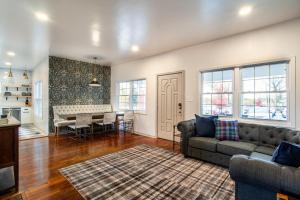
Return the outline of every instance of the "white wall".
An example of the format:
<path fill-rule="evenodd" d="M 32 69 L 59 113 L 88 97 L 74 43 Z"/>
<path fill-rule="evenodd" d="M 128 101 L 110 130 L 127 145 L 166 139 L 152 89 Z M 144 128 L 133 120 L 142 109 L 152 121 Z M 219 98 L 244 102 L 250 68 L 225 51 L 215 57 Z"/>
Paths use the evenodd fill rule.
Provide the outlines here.
<path fill-rule="evenodd" d="M 152 136 L 156 136 L 156 75 L 160 73 L 172 72 L 180 70 L 185 70 L 185 119 L 194 118 L 194 114 L 199 112 L 199 100 L 198 75 L 200 70 L 205 70 L 219 66 L 223 67 L 248 63 L 254 63 L 259 61 L 263 61 L 280 58 L 293 57 L 300 58 L 300 19 L 287 22 L 262 29 L 237 35 L 230 37 L 182 49 L 136 61 L 112 66 L 112 80 L 111 97 L 114 107 L 116 107 L 115 88 L 117 81 L 126 80 L 130 80 L 140 78 L 147 78 L 147 111 L 146 115 L 138 115 L 136 121 L 136 131 Z M 299 62 L 296 65 L 296 102 L 300 102 L 300 77 Z M 296 128 L 300 130 L 300 107 L 296 105 Z"/>
<path fill-rule="evenodd" d="M 32 74 L 32 78 L 33 92 L 34 90 L 34 84 L 35 82 L 40 80 L 42 81 L 42 85 L 43 109 L 42 118 L 40 118 L 34 115 L 34 125 L 40 129 L 45 133 L 48 134 L 49 132 L 49 128 L 48 124 L 49 118 L 49 92 L 48 94 L 49 88 L 49 60 L 48 56 L 38 64 L 34 69 Z M 34 111 L 34 102 L 33 100 L 33 109 Z M 33 98 L 34 100 L 34 91 L 33 93 Z"/>

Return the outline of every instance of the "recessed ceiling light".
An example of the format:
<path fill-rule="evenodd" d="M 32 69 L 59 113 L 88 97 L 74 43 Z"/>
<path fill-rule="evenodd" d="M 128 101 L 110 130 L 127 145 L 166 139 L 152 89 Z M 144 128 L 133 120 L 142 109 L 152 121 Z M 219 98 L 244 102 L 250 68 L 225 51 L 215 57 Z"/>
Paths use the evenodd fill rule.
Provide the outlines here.
<path fill-rule="evenodd" d="M 93 45 L 95 46 L 99 46 L 100 40 L 100 31 L 96 30 L 92 30 L 92 37 Z"/>
<path fill-rule="evenodd" d="M 249 15 L 252 11 L 252 6 L 245 6 L 241 8 L 240 7 L 239 14 L 241 16 L 245 16 Z"/>
<path fill-rule="evenodd" d="M 5 65 L 10 66 L 13 64 L 9 62 L 5 62 Z"/>
<path fill-rule="evenodd" d="M 139 46 L 135 45 L 134 44 L 131 48 L 131 51 L 134 52 L 138 52 L 139 50 Z"/>
<path fill-rule="evenodd" d="M 37 19 L 44 22 L 49 21 L 49 19 L 48 15 L 42 12 L 36 12 L 35 15 Z"/>
<path fill-rule="evenodd" d="M 11 51 L 9 51 L 8 50 L 7 55 L 13 57 L 15 56 L 15 53 Z"/>

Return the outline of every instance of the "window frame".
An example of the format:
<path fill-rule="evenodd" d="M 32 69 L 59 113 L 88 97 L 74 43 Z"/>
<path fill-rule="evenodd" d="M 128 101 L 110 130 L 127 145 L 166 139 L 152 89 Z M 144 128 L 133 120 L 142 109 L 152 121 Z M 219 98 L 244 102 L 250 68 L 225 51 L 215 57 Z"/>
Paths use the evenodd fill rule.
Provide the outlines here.
<path fill-rule="evenodd" d="M 221 117 L 232 118 L 234 115 L 234 103 L 235 99 L 234 96 L 235 88 L 234 90 L 235 82 L 235 72 L 234 67 L 229 67 L 225 68 L 212 70 L 202 71 L 200 73 L 201 84 L 200 89 L 200 114 L 204 116 L 211 116 L 209 115 L 203 115 L 201 110 L 203 105 L 202 105 L 201 101 L 203 100 L 203 95 L 210 94 L 211 96 L 211 107 L 213 106 L 212 101 L 212 95 L 214 94 L 221 95 L 225 94 L 230 95 L 232 95 L 232 106 L 231 104 L 232 110 L 232 115 L 220 115 Z M 215 93 L 213 91 L 213 86 L 212 88 L 212 92 L 210 93 L 203 93 L 202 90 L 202 86 L 204 82 L 203 77 L 202 79 L 202 74 L 205 73 L 211 73 L 215 72 L 222 71 L 222 85 L 224 82 L 223 75 L 223 71 L 230 71 L 228 70 L 232 70 L 232 88 L 231 92 L 227 92 Z M 213 83 L 213 78 L 212 80 L 212 85 Z M 212 112 L 212 107 L 211 110 Z M 205 105 L 207 105 L 206 103 Z"/>
<path fill-rule="evenodd" d="M 233 69 L 234 70 L 233 79 L 233 99 L 232 101 L 233 113 L 232 117 L 226 116 L 219 116 L 222 118 L 239 120 L 237 121 L 248 123 L 268 125 L 273 125 L 292 128 L 295 128 L 296 124 L 296 64 L 296 60 L 295 56 L 290 58 L 270 59 L 270 60 L 251 62 L 252 63 L 241 64 L 227 65 L 228 67 L 207 67 L 203 69 L 199 70 L 198 79 L 198 90 L 199 94 L 198 99 L 198 103 L 199 113 L 202 114 L 202 73 L 205 72 Z M 241 110 L 241 97 L 242 91 L 241 82 L 241 78 L 240 69 L 247 66 L 253 66 L 266 64 L 277 63 L 282 62 L 288 62 L 287 71 L 286 81 L 287 109 L 287 121 L 281 120 L 257 119 L 241 118 L 240 114 Z"/>
<path fill-rule="evenodd" d="M 117 99 L 116 97 L 117 102 L 116 103 L 116 107 L 121 111 L 128 110 L 132 110 L 137 114 L 146 114 L 147 108 L 147 92 L 148 94 L 147 85 L 147 79 L 145 78 L 139 78 L 141 79 L 126 80 L 118 81 L 116 84 L 116 93 Z M 125 95 L 120 95 L 120 84 L 125 82 L 129 82 L 130 83 L 130 87 L 129 88 L 130 92 L 128 96 L 129 96 L 129 109 L 120 109 L 120 96 L 124 96 Z M 134 96 L 144 96 L 145 98 L 145 109 L 143 110 L 135 110 L 133 109 L 132 98 Z M 145 95 L 134 95 L 133 92 L 133 83 L 136 81 L 145 81 Z M 126 94 L 125 96 L 127 96 Z"/>
<path fill-rule="evenodd" d="M 255 120 L 281 122 L 289 122 L 289 91 L 288 93 L 289 89 L 288 83 L 289 79 L 289 61 L 279 61 L 275 62 L 272 62 L 260 64 L 246 65 L 248 66 L 239 67 L 240 74 L 239 79 L 240 86 L 244 85 L 242 84 L 243 80 L 241 77 L 242 72 L 241 69 L 252 68 L 254 68 L 254 74 L 253 78 L 254 84 L 254 89 L 255 90 L 246 92 L 242 91 L 242 88 L 240 88 L 239 93 L 240 102 L 239 103 L 239 118 L 246 120 Z M 253 94 L 254 96 L 254 102 L 257 94 L 269 94 L 269 95 L 273 94 L 277 94 L 281 93 L 286 94 L 286 106 L 280 106 L 282 107 L 286 107 L 287 111 L 287 120 L 272 119 L 271 120 L 269 115 L 269 118 L 269 119 L 256 118 L 255 115 L 257 106 L 255 104 L 253 105 L 254 109 L 254 118 L 245 118 L 241 116 L 242 109 L 241 107 L 246 105 L 242 105 L 242 95 L 245 94 Z M 270 90 L 271 84 L 270 70 L 271 65 L 277 64 L 281 64 L 279 63 L 286 63 L 287 65 L 287 69 L 285 78 L 286 82 L 286 86 L 285 90 L 279 91 L 272 91 Z M 269 73 L 268 71 L 269 86 L 268 90 L 260 91 L 256 91 L 256 86 L 255 81 L 258 80 L 262 80 L 256 78 L 256 67 L 260 67 L 261 66 L 268 66 Z M 270 104 L 270 99 L 269 97 L 268 106 L 269 114 L 270 114 L 270 109 L 272 106 Z M 279 106 L 274 106 L 277 107 Z"/>
<path fill-rule="evenodd" d="M 34 82 L 34 113 L 35 117 L 40 118 L 38 119 L 43 119 L 43 88 L 43 84 L 42 80 L 38 80 Z"/>

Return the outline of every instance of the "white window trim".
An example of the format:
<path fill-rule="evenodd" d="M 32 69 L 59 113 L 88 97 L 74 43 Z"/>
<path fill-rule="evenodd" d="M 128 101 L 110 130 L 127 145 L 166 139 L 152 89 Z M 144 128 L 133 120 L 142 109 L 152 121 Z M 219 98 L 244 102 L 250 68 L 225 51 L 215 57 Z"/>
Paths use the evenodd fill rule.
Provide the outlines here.
<path fill-rule="evenodd" d="M 147 114 L 147 104 L 148 88 L 147 79 L 145 78 L 138 78 L 140 79 L 125 80 L 117 81 L 116 84 L 116 106 L 117 110 L 122 111 L 124 111 L 124 109 L 120 109 L 119 106 L 119 100 L 120 94 L 119 96 L 120 88 L 120 83 L 125 82 L 130 82 L 130 87 L 129 102 L 129 110 L 132 110 L 134 111 L 134 114 L 138 114 L 145 115 Z M 133 81 L 138 81 L 141 80 L 145 80 L 146 84 L 145 104 L 145 110 L 134 110 L 132 108 L 132 98 L 131 100 L 132 92 L 132 87 Z"/>
<path fill-rule="evenodd" d="M 36 82 L 35 80 L 34 87 L 34 95 L 33 93 L 34 97 L 34 116 L 39 119 L 42 120 L 43 118 L 43 91 L 42 87 L 43 89 L 43 84 L 42 80 L 37 80 Z M 40 86 L 40 97 L 37 97 L 37 94 L 35 94 L 36 92 L 36 84 L 38 83 L 40 84 L 39 88 Z M 36 101 L 38 100 L 39 102 L 40 100 L 41 106 L 40 110 L 41 109 L 39 114 L 36 114 L 37 105 Z"/>
<path fill-rule="evenodd" d="M 220 67 L 207 68 L 207 70 L 200 70 L 198 75 L 199 79 L 199 85 L 198 83 L 199 88 L 198 103 L 199 113 L 202 113 L 201 107 L 202 101 L 201 97 L 202 95 L 202 78 L 201 73 L 211 71 L 223 70 L 230 69 L 234 68 L 233 87 L 233 117 L 220 116 L 221 118 L 238 120 L 240 122 L 250 123 L 254 124 L 271 125 L 284 127 L 295 128 L 296 126 L 296 57 L 291 57 L 293 58 L 288 58 L 274 59 L 244 64 L 226 65 L 229 67 L 224 67 L 220 68 Z M 272 120 L 250 119 L 245 119 L 240 117 L 240 98 L 241 90 L 239 82 L 240 78 L 240 68 L 247 65 L 256 65 L 264 63 L 269 63 L 278 61 L 289 60 L 287 83 L 287 99 L 288 103 L 287 107 L 288 113 L 288 121 Z"/>
<path fill-rule="evenodd" d="M 221 116 L 224 118 L 233 118 L 233 116 L 235 116 L 234 110 L 233 106 L 234 108 L 234 98 L 235 92 L 234 88 L 235 84 L 235 76 L 234 78 L 235 73 L 233 72 L 235 72 L 235 68 L 233 67 L 228 67 L 226 68 L 219 69 L 213 70 L 201 71 L 200 74 L 200 82 L 201 80 L 200 89 L 200 112 L 198 113 L 202 113 L 201 110 L 201 103 L 202 95 L 204 94 L 208 94 L 206 93 L 202 93 L 201 89 L 202 87 L 203 82 L 202 77 L 202 73 L 211 72 L 222 71 L 231 70 L 233 71 L 232 88 L 232 92 L 225 92 L 220 94 L 232 94 L 232 116 Z M 216 93 L 210 92 L 212 93 L 208 93 L 211 94 L 218 94 Z M 222 84 L 223 82 L 223 77 L 222 79 Z"/>

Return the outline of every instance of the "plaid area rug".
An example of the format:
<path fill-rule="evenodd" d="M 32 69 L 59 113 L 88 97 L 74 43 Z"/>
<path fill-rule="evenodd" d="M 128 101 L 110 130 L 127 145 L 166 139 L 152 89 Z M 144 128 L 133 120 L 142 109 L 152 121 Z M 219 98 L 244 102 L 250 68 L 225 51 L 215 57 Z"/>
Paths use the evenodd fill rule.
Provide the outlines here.
<path fill-rule="evenodd" d="M 60 169 L 60 171 L 85 199 L 103 199 L 118 200 L 141 199 L 159 199 L 164 200 L 168 199 L 207 200 L 234 200 L 234 182 L 230 179 L 229 174 L 227 169 L 211 164 L 196 160 L 184 158 L 183 155 L 174 153 L 167 150 L 146 145 L 139 145 L 139 146 L 93 159 Z"/>

